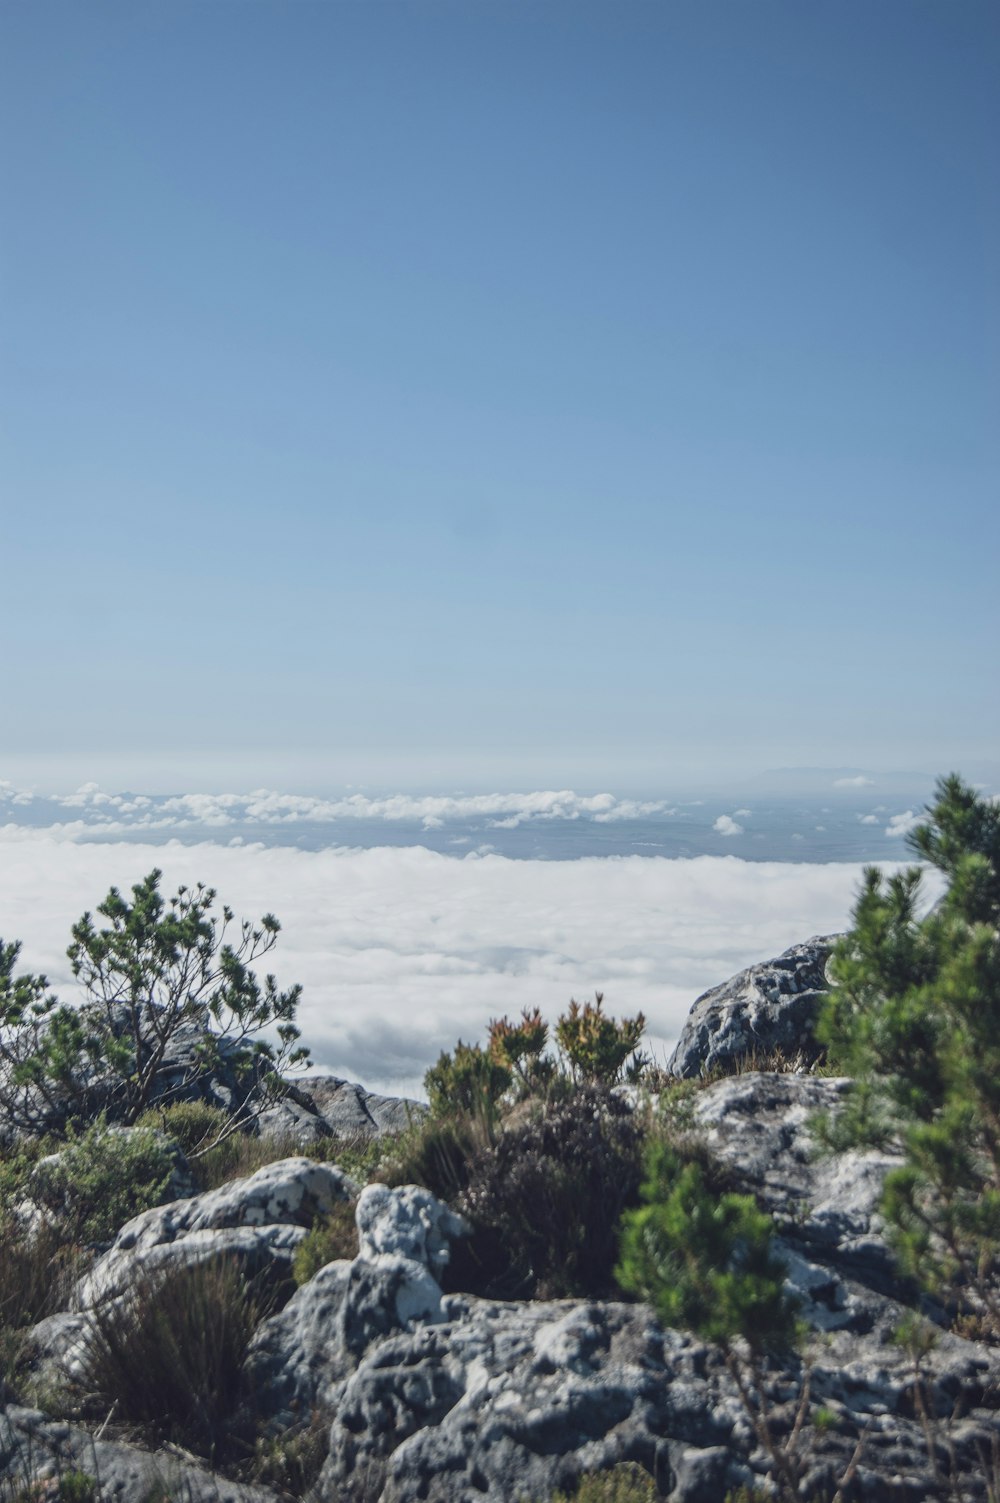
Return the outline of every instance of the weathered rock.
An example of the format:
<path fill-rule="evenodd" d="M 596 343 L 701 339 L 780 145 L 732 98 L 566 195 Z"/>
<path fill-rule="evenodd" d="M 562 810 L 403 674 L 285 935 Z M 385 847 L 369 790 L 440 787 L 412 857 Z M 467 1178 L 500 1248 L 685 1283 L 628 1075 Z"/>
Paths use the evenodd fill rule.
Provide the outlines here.
<path fill-rule="evenodd" d="M 789 1057 L 800 1055 L 807 1064 L 820 1053 L 813 1032 L 820 999 L 828 987 L 826 965 L 837 936 L 817 937 L 792 947 L 774 960 L 752 966 L 696 999 L 667 1067 L 670 1073 L 681 1078 L 695 1078 L 748 1057 L 762 1059 L 777 1049 Z"/>
<path fill-rule="evenodd" d="M 427 1107 L 416 1101 L 405 1098 L 381 1096 L 366 1090 L 361 1086 L 332 1076 L 313 1075 L 295 1082 L 296 1092 L 309 1098 L 333 1135 L 339 1137 L 363 1136 L 374 1137 L 400 1132 L 427 1114 Z"/>
<path fill-rule="evenodd" d="M 57 1503 L 62 1495 L 57 1480 L 75 1471 L 93 1479 L 99 1503 L 136 1503 L 154 1497 L 183 1499 L 185 1503 L 277 1503 L 276 1495 L 266 1489 L 237 1483 L 196 1464 L 193 1460 L 166 1451 L 150 1452 L 128 1445 L 92 1437 L 84 1428 L 47 1418 L 39 1411 L 13 1406 L 0 1411 L 0 1483 L 4 1497 L 29 1500 L 33 1503 Z"/>
<path fill-rule="evenodd" d="M 149 1210 L 127 1223 L 75 1292 L 75 1307 L 85 1309 L 126 1290 L 144 1271 L 231 1255 L 258 1268 L 276 1260 L 287 1267 L 297 1245 L 318 1216 L 328 1213 L 335 1204 L 356 1196 L 359 1187 L 337 1167 L 297 1157 L 268 1164 L 249 1177 L 223 1185 L 216 1190 Z"/>
<path fill-rule="evenodd" d="M 437 1279 L 449 1258 L 449 1239 L 465 1234 L 465 1222 L 426 1190 L 412 1185 L 391 1191 L 383 1185 L 370 1185 L 361 1193 L 356 1210 L 360 1250 L 354 1261 L 329 1264 L 295 1294 L 283 1310 L 262 1325 L 252 1343 L 248 1368 L 258 1410 L 288 1424 L 317 1405 L 330 1403 L 334 1384 L 351 1371 L 368 1346 L 378 1338 L 445 1319 L 446 1302 Z"/>
<path fill-rule="evenodd" d="M 369 1187 L 359 1200 L 360 1256 L 325 1268 L 257 1333 L 250 1363 L 257 1403 L 277 1427 L 302 1421 L 316 1408 L 331 1415 L 330 1448 L 312 1503 L 345 1503 L 361 1494 L 377 1503 L 499 1503 L 573 1487 L 581 1474 L 632 1459 L 651 1471 L 670 1503 L 718 1503 L 728 1490 L 764 1482 L 769 1468 L 720 1353 L 689 1336 L 663 1330 L 645 1307 L 580 1301 L 501 1303 L 440 1293 L 441 1239 L 455 1232 L 427 1192 Z M 778 1074 L 727 1078 L 697 1094 L 693 1115 L 738 1184 L 754 1191 L 779 1219 L 790 1284 L 815 1335 L 809 1351 L 813 1403 L 825 1405 L 833 1419 L 807 1433 L 809 1488 L 831 1495 L 862 1431 L 865 1436 L 853 1496 L 878 1503 L 912 1503 L 931 1498 L 986 1499 L 986 1466 L 997 1434 L 1000 1353 L 942 1330 L 919 1381 L 943 1455 L 950 1449 L 956 1485 L 935 1477 L 928 1458 L 912 1363 L 892 1339 L 907 1293 L 895 1278 L 877 1207 L 882 1174 L 895 1160 L 883 1154 L 817 1158 L 809 1126 L 813 1112 L 837 1106 L 849 1082 Z M 767 1389 L 774 1432 L 788 1435 L 804 1373 L 795 1361 L 771 1368 Z"/>
<path fill-rule="evenodd" d="M 93 1328 L 91 1312 L 105 1301 L 120 1299 L 145 1281 L 167 1271 L 225 1259 L 236 1261 L 248 1276 L 267 1281 L 276 1289 L 291 1292 L 291 1267 L 295 1251 L 317 1217 L 329 1212 L 335 1204 L 354 1197 L 359 1188 L 337 1167 L 294 1157 L 266 1166 L 249 1177 L 225 1185 L 216 1190 L 147 1211 L 124 1225 L 110 1248 L 74 1289 L 71 1310 L 48 1317 L 32 1329 L 31 1342 L 39 1373 L 44 1379 L 79 1378 L 83 1370 L 83 1355 Z"/>

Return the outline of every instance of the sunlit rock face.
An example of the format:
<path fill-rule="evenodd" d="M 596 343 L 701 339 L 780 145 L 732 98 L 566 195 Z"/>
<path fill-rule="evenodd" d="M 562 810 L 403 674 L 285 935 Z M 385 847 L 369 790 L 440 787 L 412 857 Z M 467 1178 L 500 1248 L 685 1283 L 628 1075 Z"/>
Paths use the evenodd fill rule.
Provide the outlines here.
<path fill-rule="evenodd" d="M 669 1072 L 681 1078 L 695 1078 L 732 1067 L 738 1061 L 764 1060 L 778 1050 L 788 1059 L 800 1058 L 803 1064 L 809 1065 L 820 1053 L 813 1034 L 820 1001 L 828 986 L 826 967 L 837 936 L 825 936 L 795 945 L 773 960 L 750 967 L 699 997 L 693 1006 L 668 1065 Z"/>

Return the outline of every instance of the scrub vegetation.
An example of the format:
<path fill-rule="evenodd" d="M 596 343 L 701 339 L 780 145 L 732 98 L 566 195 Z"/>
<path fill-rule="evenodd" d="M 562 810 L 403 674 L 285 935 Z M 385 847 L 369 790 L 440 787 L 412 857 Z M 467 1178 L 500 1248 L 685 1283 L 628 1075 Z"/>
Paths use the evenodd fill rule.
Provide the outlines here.
<path fill-rule="evenodd" d="M 254 1328 L 292 1289 L 265 1291 L 236 1266 L 221 1261 L 154 1276 L 105 1308 L 88 1340 L 77 1392 L 39 1394 L 32 1371 L 29 1329 L 68 1304 L 73 1283 L 127 1219 L 171 1196 L 179 1174 L 201 1192 L 299 1149 L 295 1143 L 255 1135 L 258 1106 L 280 1090 L 280 1071 L 300 1055 L 294 1018 L 299 997 L 251 968 L 274 945 L 279 925 L 270 915 L 229 935 L 234 916 L 202 886 L 164 900 L 155 871 L 125 899 L 116 891 L 74 927 L 69 954 L 86 996 L 77 1009 L 56 1001 L 43 977 L 17 973 L 18 945 L 0 945 L 0 1377 L 4 1397 L 46 1403 L 72 1416 L 108 1416 L 131 1437 L 180 1445 L 237 1477 L 264 1479 L 287 1497 L 302 1497 L 323 1460 L 322 1424 L 279 1441 L 257 1429 L 242 1372 Z M 446 1272 L 447 1287 L 499 1298 L 642 1298 L 663 1321 L 712 1342 L 729 1371 L 782 1499 L 801 1498 L 810 1441 L 829 1421 L 810 1398 L 807 1354 L 792 1425 L 773 1425 L 765 1378 L 771 1356 L 801 1351 L 804 1339 L 769 1215 L 711 1155 L 691 1105 L 704 1083 L 669 1082 L 642 1051 L 643 1016 L 614 1018 L 600 994 L 547 1023 L 537 1010 L 491 1021 L 483 1044 L 460 1042 L 426 1073 L 430 1113 L 401 1135 L 376 1142 L 323 1139 L 307 1152 L 338 1163 L 360 1181 L 423 1184 L 458 1210 L 472 1227 Z M 847 934 L 837 948 L 819 1030 L 829 1065 L 856 1080 L 843 1112 L 817 1125 L 828 1146 L 894 1145 L 904 1161 L 886 1180 L 884 1206 L 902 1271 L 947 1309 L 955 1329 L 1000 1339 L 1000 808 L 950 776 L 909 840 L 916 856 L 945 874 L 945 896 L 928 909 L 920 865 L 889 878 L 869 869 Z M 298 1248 L 293 1271 L 298 1284 L 358 1249 L 351 1204 L 318 1221 Z M 579 1503 L 633 1503 L 656 1496 L 654 1480 L 632 1464 L 579 1486 Z M 227 1109 L 197 1096 L 197 1078 L 224 1060 L 246 1087 Z M 187 1066 L 164 1082 L 161 1067 L 183 1028 L 202 1029 Z M 921 1319 L 899 1334 L 920 1363 Z M 835 1495 L 846 1497 L 864 1438 Z"/>

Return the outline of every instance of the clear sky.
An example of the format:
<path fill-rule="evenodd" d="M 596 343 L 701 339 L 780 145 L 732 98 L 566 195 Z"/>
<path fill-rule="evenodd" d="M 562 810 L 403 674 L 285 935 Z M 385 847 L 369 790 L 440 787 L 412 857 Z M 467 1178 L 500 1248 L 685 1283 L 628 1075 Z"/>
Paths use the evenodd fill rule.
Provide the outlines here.
<path fill-rule="evenodd" d="M 59 766 L 126 786 L 370 781 L 412 787 L 594 784 L 656 791 L 682 773 L 799 764 L 963 768 L 1000 754 L 998 535 L 1000 448 L 1000 12 L 994 0 L 837 3 L 443 0 L 169 0 L 6 3 L 0 7 L 0 492 L 3 616 L 0 778 Z"/>

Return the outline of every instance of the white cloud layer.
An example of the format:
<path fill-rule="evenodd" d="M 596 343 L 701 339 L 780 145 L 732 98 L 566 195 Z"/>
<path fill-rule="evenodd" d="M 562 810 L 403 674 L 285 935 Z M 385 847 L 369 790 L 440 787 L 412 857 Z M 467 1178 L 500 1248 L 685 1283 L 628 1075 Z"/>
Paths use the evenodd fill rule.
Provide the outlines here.
<path fill-rule="evenodd" d="M 72 794 L 37 796 L 0 781 L 0 803 L 19 809 L 32 806 L 51 813 L 64 838 L 77 838 L 84 827 L 98 828 L 105 835 L 137 831 L 157 832 L 254 824 L 265 826 L 348 821 L 413 822 L 432 830 L 454 820 L 485 819 L 500 828 L 512 828 L 533 820 L 575 820 L 586 818 L 602 824 L 675 812 L 664 800 L 640 801 L 619 798 L 609 792 L 581 796 L 571 790 L 448 796 L 396 794 L 377 798 L 357 793 L 334 799 L 259 789 L 249 793 L 190 793 L 166 798 L 105 792 L 95 783 L 84 784 Z M 74 819 L 60 820 L 63 811 L 78 816 Z"/>
<path fill-rule="evenodd" d="M 847 922 L 862 868 L 853 864 L 746 863 L 734 857 L 662 858 L 588 858 L 570 861 L 515 861 L 491 854 L 445 856 L 420 847 L 305 852 L 282 846 L 78 844 L 53 838 L 51 831 L 18 831 L 21 838 L 0 845 L 0 935 L 23 940 L 22 966 L 46 972 L 63 996 L 74 994 L 65 951 L 71 924 L 114 884 L 125 889 L 156 865 L 164 869 L 166 888 L 203 879 L 242 917 L 275 911 L 284 926 L 272 964 L 281 982 L 305 984 L 300 1023 L 319 1065 L 376 1088 L 418 1090 L 423 1070 L 459 1037 L 481 1040 L 489 1018 L 536 1005 L 552 1020 L 570 1000 L 601 988 L 613 1013 L 646 1012 L 654 1053 L 664 1057 L 697 994 L 755 960 L 768 958 L 813 933 L 840 930 Z"/>

